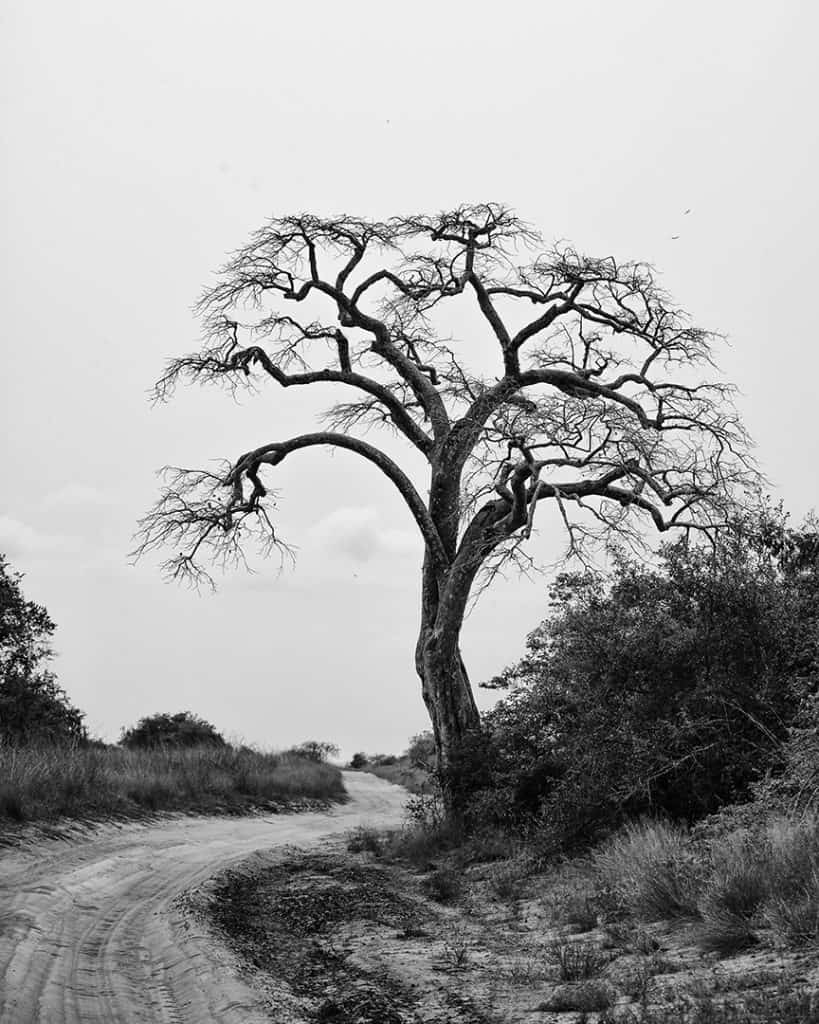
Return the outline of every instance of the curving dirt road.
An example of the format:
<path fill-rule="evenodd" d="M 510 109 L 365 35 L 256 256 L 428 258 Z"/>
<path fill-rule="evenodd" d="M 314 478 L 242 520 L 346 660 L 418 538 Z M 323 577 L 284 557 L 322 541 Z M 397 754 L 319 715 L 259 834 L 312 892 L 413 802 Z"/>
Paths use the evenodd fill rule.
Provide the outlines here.
<path fill-rule="evenodd" d="M 368 774 L 344 773 L 351 802 L 322 813 L 240 818 L 188 818 L 146 825 L 104 826 L 89 836 L 70 841 L 48 840 L 24 849 L 0 853 L 0 1023 L 9 1024 L 78 1024 L 128 1022 L 151 1024 L 269 1024 L 271 1017 L 260 995 L 235 975 L 228 953 L 212 941 L 203 928 L 184 918 L 174 898 L 225 867 L 257 850 L 282 845 L 311 845 L 325 836 L 371 822 L 386 826 L 400 821 L 407 792 Z"/>

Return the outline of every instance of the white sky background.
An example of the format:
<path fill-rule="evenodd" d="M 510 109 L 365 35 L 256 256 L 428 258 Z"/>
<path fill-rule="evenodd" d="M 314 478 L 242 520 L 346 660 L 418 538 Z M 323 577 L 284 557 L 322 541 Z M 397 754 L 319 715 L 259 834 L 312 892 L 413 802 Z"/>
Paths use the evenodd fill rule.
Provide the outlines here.
<path fill-rule="evenodd" d="M 27 577 L 23 588 L 58 622 L 56 671 L 93 731 L 110 738 L 143 714 L 189 708 L 246 741 L 278 747 L 310 737 L 336 740 L 345 750 L 398 750 L 427 723 L 413 666 L 420 551 L 409 514 L 376 470 L 346 453 L 312 452 L 291 456 L 278 472 L 283 533 L 302 550 L 294 571 L 229 577 L 214 598 L 163 584 L 153 565 L 127 566 L 134 521 L 156 499 L 155 469 L 166 463 L 196 465 L 313 427 L 314 397 L 270 387 L 237 407 L 225 393 L 184 389 L 171 405 L 151 410 L 145 394 L 169 356 L 194 347 L 198 330 L 189 308 L 224 257 L 269 216 L 305 211 L 380 217 L 490 200 L 507 202 L 552 240 L 566 238 L 588 253 L 651 261 L 698 324 L 725 332 L 733 345 L 720 356 L 724 376 L 741 387 L 740 405 L 773 488 L 797 518 L 819 503 L 816 378 L 817 196 L 817 6 L 811 2 L 608 3 L 413 3 L 146 2 L 1 0 L 0 31 L 2 90 L 2 472 L 0 548 Z M 546 609 L 545 581 L 509 583 L 487 596 L 466 625 L 464 654 L 476 683 L 513 661 Z M 542 550 L 557 549 L 557 525 L 543 530 Z"/>

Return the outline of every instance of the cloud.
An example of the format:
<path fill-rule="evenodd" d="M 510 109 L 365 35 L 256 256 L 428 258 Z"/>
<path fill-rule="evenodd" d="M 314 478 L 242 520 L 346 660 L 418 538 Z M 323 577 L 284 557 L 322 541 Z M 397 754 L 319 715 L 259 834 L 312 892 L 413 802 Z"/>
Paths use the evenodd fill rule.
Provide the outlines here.
<path fill-rule="evenodd" d="M 421 546 L 420 537 L 413 531 L 382 525 L 378 511 L 368 507 L 341 507 L 322 519 L 311 528 L 308 544 L 316 545 L 333 554 L 337 554 L 359 563 L 364 563 L 379 555 L 400 556 L 419 553 Z"/>
<path fill-rule="evenodd" d="M 20 521 L 7 516 L 0 516 L 0 550 L 11 558 L 22 556 L 62 552 L 74 550 L 77 546 L 76 540 L 62 536 L 46 534 Z"/>
<path fill-rule="evenodd" d="M 43 500 L 43 504 L 49 507 L 108 506 L 114 504 L 113 496 L 95 487 L 79 483 L 69 483 L 47 495 Z"/>

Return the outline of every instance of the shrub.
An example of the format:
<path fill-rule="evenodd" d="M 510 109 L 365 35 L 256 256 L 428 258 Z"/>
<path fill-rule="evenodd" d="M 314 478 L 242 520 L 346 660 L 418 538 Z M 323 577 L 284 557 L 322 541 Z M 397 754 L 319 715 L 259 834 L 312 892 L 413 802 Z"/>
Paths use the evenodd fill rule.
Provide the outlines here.
<path fill-rule="evenodd" d="M 58 685 L 54 674 L 43 666 L 51 656 L 50 640 L 56 628 L 45 608 L 24 598 L 21 587 L 22 575 L 13 571 L 4 556 L 0 553 L 0 741 L 19 743 L 30 742 L 71 744 L 85 741 L 87 737 L 83 722 L 84 714 L 72 706 L 66 694 Z"/>
<path fill-rule="evenodd" d="M 435 825 L 409 824 L 405 827 L 391 834 L 384 844 L 383 854 L 387 859 L 407 862 L 417 869 L 425 871 L 433 868 L 435 859 L 463 845 L 464 835 L 459 826 L 449 822 L 442 822 Z"/>
<path fill-rule="evenodd" d="M 351 759 L 349 765 L 350 769 L 358 770 L 364 768 L 368 763 L 368 756 L 363 752 L 356 752 Z"/>
<path fill-rule="evenodd" d="M 332 742 L 312 740 L 308 740 L 293 748 L 290 753 L 319 763 L 326 762 L 329 758 L 338 756 L 339 752 L 338 746 Z"/>
<path fill-rule="evenodd" d="M 378 767 L 390 767 L 396 765 L 400 759 L 396 755 L 376 754 L 370 757 L 369 762 Z"/>
<path fill-rule="evenodd" d="M 434 771 L 437 761 L 437 757 L 434 737 L 431 731 L 425 731 L 412 737 L 404 756 L 408 759 L 411 766 L 422 768 L 429 772 Z"/>
<path fill-rule="evenodd" d="M 181 748 L 205 745 L 225 746 L 225 740 L 208 721 L 188 711 L 173 713 L 159 713 L 144 717 L 134 726 L 128 729 L 124 729 L 120 739 L 120 744 L 127 749 L 149 749 L 157 747 L 174 747 Z"/>
<path fill-rule="evenodd" d="M 496 806 L 504 816 L 513 810 L 523 824 L 540 814 L 545 843 L 588 845 L 630 818 L 645 814 L 692 822 L 730 802 L 748 800 L 764 771 L 778 772 L 789 727 L 798 727 L 784 753 L 789 757 L 790 789 L 806 803 L 819 791 L 816 729 L 802 723 L 800 711 L 819 681 L 819 538 L 814 524 L 802 534 L 785 529 L 784 517 L 763 513 L 724 535 L 716 550 L 683 541 L 662 547 L 658 568 L 619 555 L 610 574 L 579 573 L 559 575 L 551 590 L 551 615 L 528 637 L 526 657 L 488 685 L 511 690 L 484 718 L 490 780 L 477 787 L 506 795 L 506 806 Z"/>

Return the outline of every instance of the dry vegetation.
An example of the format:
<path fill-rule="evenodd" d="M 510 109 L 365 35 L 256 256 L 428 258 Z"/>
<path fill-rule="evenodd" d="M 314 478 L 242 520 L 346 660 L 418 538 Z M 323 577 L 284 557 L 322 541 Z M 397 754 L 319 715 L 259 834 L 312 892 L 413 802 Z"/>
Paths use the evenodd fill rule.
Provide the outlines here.
<path fill-rule="evenodd" d="M 365 1024 L 424 1022 L 431 1024 L 619 1024 L 814 1024 L 819 1021 L 819 932 L 816 928 L 818 818 L 771 819 L 753 843 L 740 828 L 689 832 L 660 823 L 635 824 L 585 856 L 544 864 L 531 845 L 494 830 L 466 837 L 434 814 L 431 800 L 412 801 L 406 826 L 394 832 L 364 826 L 347 835 L 346 847 L 257 861 L 216 881 L 209 910 L 212 919 L 277 1005 L 288 1008 L 291 1020 Z M 714 929 L 726 911 L 743 917 L 752 945 L 714 943 Z M 746 880 L 763 875 L 768 881 L 745 899 Z M 794 918 L 813 927 L 792 928 Z"/>
<path fill-rule="evenodd" d="M 407 763 L 405 759 L 401 758 L 392 763 L 375 763 L 367 764 L 364 770 L 391 783 L 402 786 L 414 794 L 430 794 L 434 788 L 427 772 L 420 768 Z"/>
<path fill-rule="evenodd" d="M 328 801 L 343 798 L 344 790 L 340 771 L 329 765 L 289 754 L 262 753 L 245 747 L 204 745 L 185 749 L 167 747 L 139 750 L 81 745 L 17 745 L 0 743 L 0 828 L 27 821 L 52 821 L 64 818 L 95 820 L 111 817 L 136 817 L 159 811 L 234 813 L 307 799 Z"/>

